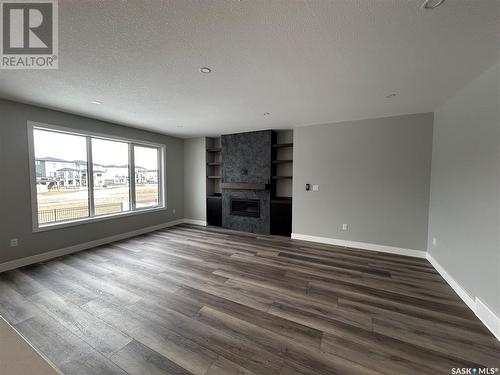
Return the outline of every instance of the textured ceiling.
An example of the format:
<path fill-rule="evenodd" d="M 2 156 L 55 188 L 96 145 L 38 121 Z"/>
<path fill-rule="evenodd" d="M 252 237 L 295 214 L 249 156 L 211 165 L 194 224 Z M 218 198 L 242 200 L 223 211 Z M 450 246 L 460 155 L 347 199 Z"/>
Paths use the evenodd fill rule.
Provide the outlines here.
<path fill-rule="evenodd" d="M 283 0 L 202 0 L 198 1 L 132 0 L 59 0 L 59 70 L 0 71 L 0 97 L 29 103 L 179 136 L 210 135 L 269 128 L 288 128 L 303 125 L 432 111 L 444 100 L 500 58 L 500 2 L 495 0 L 448 0 L 440 7 L 430 11 L 421 9 L 422 0 L 317 0 L 305 1 Z M 212 74 L 203 74 L 198 71 L 203 65 L 212 68 Z M 103 101 L 100 107 L 90 103 L 94 100 Z M 395 97 L 385 98 L 395 92 Z"/>

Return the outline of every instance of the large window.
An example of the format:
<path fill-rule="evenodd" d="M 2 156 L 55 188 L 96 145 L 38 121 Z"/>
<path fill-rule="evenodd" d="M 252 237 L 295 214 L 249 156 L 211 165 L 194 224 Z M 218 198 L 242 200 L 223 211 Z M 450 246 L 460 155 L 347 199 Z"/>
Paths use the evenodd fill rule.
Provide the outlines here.
<path fill-rule="evenodd" d="M 29 131 L 32 136 L 31 148 L 33 205 L 34 209 L 34 228 L 38 229 L 78 223 L 82 221 L 95 220 L 118 215 L 125 215 L 164 207 L 162 170 L 164 149 L 158 145 L 79 132 L 61 128 L 30 123 Z"/>
<path fill-rule="evenodd" d="M 159 199 L 158 166 L 159 162 L 158 153 L 155 148 L 139 146 L 134 146 L 135 174 L 135 183 L 136 207 L 153 207 L 158 205 Z"/>
<path fill-rule="evenodd" d="M 82 136 L 45 131 L 40 129 L 35 129 L 33 133 L 36 171 L 37 211 L 39 225 L 68 220 L 85 218 L 90 216 L 89 194 L 88 187 L 85 181 L 85 174 L 88 162 L 87 155 L 86 138 Z"/>
<path fill-rule="evenodd" d="M 92 138 L 93 183 L 93 191 L 95 206 L 95 214 L 100 215 L 128 211 L 131 209 L 130 202 L 130 192 L 129 173 L 130 169 L 129 160 L 129 143 Z M 153 149 L 157 155 L 159 150 Z"/>

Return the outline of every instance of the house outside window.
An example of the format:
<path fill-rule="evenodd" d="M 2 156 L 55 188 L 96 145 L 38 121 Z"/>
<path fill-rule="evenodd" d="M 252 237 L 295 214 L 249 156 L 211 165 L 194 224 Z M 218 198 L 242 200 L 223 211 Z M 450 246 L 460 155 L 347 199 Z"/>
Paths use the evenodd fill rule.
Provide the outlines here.
<path fill-rule="evenodd" d="M 165 150 L 163 145 L 90 133 L 54 126 L 29 122 L 31 168 L 32 174 L 33 227 L 35 231 L 70 225 L 76 225 L 83 222 L 151 211 L 165 208 L 164 161 Z"/>

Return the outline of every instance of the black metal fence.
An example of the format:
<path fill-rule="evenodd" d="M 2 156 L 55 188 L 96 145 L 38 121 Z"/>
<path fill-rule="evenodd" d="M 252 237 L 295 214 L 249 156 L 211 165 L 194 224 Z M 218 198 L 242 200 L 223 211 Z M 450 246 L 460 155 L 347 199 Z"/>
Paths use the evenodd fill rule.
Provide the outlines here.
<path fill-rule="evenodd" d="M 77 219 L 84 218 L 89 216 L 89 208 L 85 206 L 80 207 L 75 207 L 59 208 L 47 210 L 42 210 L 38 211 L 38 223 L 41 224 L 64 221 Z M 101 215 L 124 211 L 123 210 L 123 202 L 118 202 L 120 203 L 115 203 L 102 205 L 98 205 L 95 207 L 96 215 Z"/>

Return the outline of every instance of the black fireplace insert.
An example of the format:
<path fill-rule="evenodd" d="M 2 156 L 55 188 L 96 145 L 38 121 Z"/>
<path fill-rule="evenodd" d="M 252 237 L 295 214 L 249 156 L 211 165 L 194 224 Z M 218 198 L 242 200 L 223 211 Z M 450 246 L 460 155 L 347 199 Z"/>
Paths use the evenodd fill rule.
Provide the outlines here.
<path fill-rule="evenodd" d="M 256 199 L 249 199 L 235 198 L 231 197 L 231 209 L 230 214 L 233 215 L 251 217 L 255 217 L 260 218 L 260 200 Z"/>

